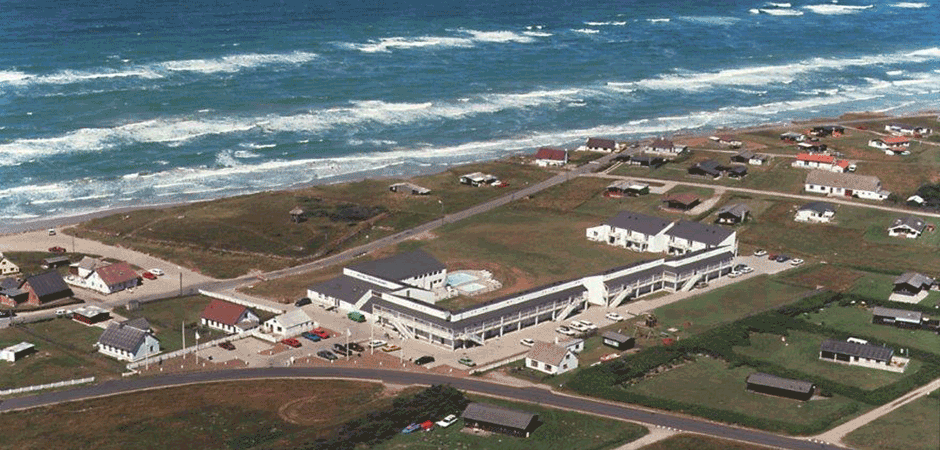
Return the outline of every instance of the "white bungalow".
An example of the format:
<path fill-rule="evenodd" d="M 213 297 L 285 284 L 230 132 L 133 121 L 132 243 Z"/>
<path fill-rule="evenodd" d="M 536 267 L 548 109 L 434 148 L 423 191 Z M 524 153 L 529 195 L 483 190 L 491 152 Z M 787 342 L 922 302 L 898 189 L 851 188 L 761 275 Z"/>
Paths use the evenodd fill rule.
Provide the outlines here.
<path fill-rule="evenodd" d="M 835 212 L 835 206 L 826 202 L 811 202 L 800 207 L 793 219 L 798 222 L 823 223 L 829 223 L 834 216 Z"/>
<path fill-rule="evenodd" d="M 578 359 L 574 352 L 565 347 L 546 342 L 536 342 L 525 358 L 525 363 L 526 367 L 540 371 L 550 375 L 558 375 L 578 368 Z"/>
<path fill-rule="evenodd" d="M 111 323 L 101 336 L 95 345 L 100 353 L 125 361 L 133 362 L 142 360 L 160 352 L 160 343 L 152 334 L 150 330 L 136 325 L 139 321 L 126 321 L 119 323 Z"/>
<path fill-rule="evenodd" d="M 217 299 L 213 299 L 207 306 L 201 315 L 201 324 L 208 327 L 232 334 L 252 329 L 258 326 L 259 321 L 259 317 L 256 315 L 245 306 Z"/>
<path fill-rule="evenodd" d="M 874 176 L 868 176 L 845 173 L 838 173 L 822 170 L 813 170 L 807 174 L 805 182 L 805 190 L 812 193 L 818 193 L 833 196 L 855 197 L 874 200 L 886 200 L 891 193 L 881 188 L 881 180 Z"/>
<path fill-rule="evenodd" d="M 274 335 L 281 339 L 292 337 L 299 335 L 303 332 L 310 330 L 313 326 L 313 321 L 306 312 L 299 308 L 292 311 L 274 317 L 265 322 L 263 326 L 266 333 Z"/>
<path fill-rule="evenodd" d="M 910 139 L 906 137 L 898 136 L 893 137 L 879 138 L 870 140 L 868 144 L 869 146 L 883 150 L 888 155 L 909 155 Z"/>
<path fill-rule="evenodd" d="M 535 164 L 541 167 L 556 166 L 562 166 L 568 163 L 568 154 L 566 150 L 546 147 L 541 147 L 534 156 Z"/>
<path fill-rule="evenodd" d="M 926 227 L 926 223 L 922 219 L 912 216 L 902 217 L 896 218 L 888 229 L 889 236 L 894 237 L 901 236 L 912 239 L 919 237 L 923 232 Z"/>

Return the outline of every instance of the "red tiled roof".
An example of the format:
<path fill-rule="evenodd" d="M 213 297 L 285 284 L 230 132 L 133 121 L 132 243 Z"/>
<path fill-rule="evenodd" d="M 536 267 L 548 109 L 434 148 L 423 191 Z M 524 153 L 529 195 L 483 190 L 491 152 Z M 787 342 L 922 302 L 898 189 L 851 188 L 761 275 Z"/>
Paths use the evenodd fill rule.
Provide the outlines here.
<path fill-rule="evenodd" d="M 836 165 L 844 169 L 848 167 L 850 165 L 849 161 L 845 160 L 841 160 L 837 162 Z"/>
<path fill-rule="evenodd" d="M 130 265 L 125 262 L 118 262 L 102 267 L 96 269 L 96 272 L 106 285 L 110 286 L 126 282 L 137 278 L 138 276 L 135 270 Z"/>
<path fill-rule="evenodd" d="M 547 147 L 543 147 L 539 149 L 535 155 L 535 159 L 541 159 L 561 161 L 565 161 L 566 157 L 566 150 L 556 149 Z"/>
<path fill-rule="evenodd" d="M 815 154 L 810 154 L 802 153 L 797 155 L 797 160 L 801 161 L 805 161 L 821 163 L 825 163 L 832 164 L 835 160 L 834 156 L 829 155 Z"/>
<path fill-rule="evenodd" d="M 908 143 L 909 139 L 907 137 L 903 137 L 897 136 L 899 137 L 888 137 L 881 139 L 883 143 L 890 144 L 899 144 Z"/>
<path fill-rule="evenodd" d="M 214 299 L 203 311 L 201 318 L 227 325 L 234 326 L 247 308 L 244 306 L 228 302 L 222 300 Z"/>

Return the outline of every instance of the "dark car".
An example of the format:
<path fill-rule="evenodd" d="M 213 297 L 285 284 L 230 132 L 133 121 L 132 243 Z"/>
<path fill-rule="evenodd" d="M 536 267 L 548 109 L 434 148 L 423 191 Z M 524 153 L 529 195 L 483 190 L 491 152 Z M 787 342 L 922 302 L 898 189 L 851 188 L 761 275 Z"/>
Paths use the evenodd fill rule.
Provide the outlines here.
<path fill-rule="evenodd" d="M 329 332 L 321 328 L 317 328 L 313 330 L 310 332 L 318 336 L 322 339 L 328 339 L 330 336 Z"/>
<path fill-rule="evenodd" d="M 351 353 L 346 349 L 346 346 L 341 344 L 334 344 L 333 348 L 333 352 L 334 352 L 342 356 L 347 356 Z"/>
<path fill-rule="evenodd" d="M 357 343 L 350 343 L 348 346 L 349 350 L 351 350 L 357 352 L 362 352 L 365 350 L 363 346 Z"/>
<path fill-rule="evenodd" d="M 778 256 L 777 254 L 769 254 L 768 256 L 768 260 L 770 260 L 775 261 Z"/>
<path fill-rule="evenodd" d="M 435 361 L 435 358 L 431 356 L 421 356 L 413 362 L 417 365 L 422 365 L 431 363 Z"/>
<path fill-rule="evenodd" d="M 302 332 L 301 337 L 308 339 L 314 342 L 318 342 L 322 339 L 317 335 L 310 332 Z"/>
<path fill-rule="evenodd" d="M 13 317 L 15 316 L 15 312 L 11 310 L 0 310 L 0 318 Z"/>
<path fill-rule="evenodd" d="M 66 249 L 60 246 L 49 247 L 48 251 L 54 253 L 65 253 L 66 251 Z"/>
<path fill-rule="evenodd" d="M 236 349 L 236 347 L 230 342 L 223 342 L 218 344 L 219 347 L 223 349 L 231 351 Z"/>
<path fill-rule="evenodd" d="M 338 357 L 334 354 L 328 350 L 322 350 L 317 352 L 317 355 L 322 358 L 330 361 L 338 359 Z"/>
<path fill-rule="evenodd" d="M 296 348 L 301 347 L 301 342 L 294 338 L 288 338 L 280 341 L 282 343 L 291 347 Z"/>
<path fill-rule="evenodd" d="M 778 262 L 782 263 L 787 261 L 791 259 L 789 256 L 785 255 L 778 255 L 775 259 L 776 262 Z"/>
<path fill-rule="evenodd" d="M 307 297 L 304 297 L 296 301 L 294 305 L 297 307 L 299 307 L 311 304 L 311 299 Z"/>

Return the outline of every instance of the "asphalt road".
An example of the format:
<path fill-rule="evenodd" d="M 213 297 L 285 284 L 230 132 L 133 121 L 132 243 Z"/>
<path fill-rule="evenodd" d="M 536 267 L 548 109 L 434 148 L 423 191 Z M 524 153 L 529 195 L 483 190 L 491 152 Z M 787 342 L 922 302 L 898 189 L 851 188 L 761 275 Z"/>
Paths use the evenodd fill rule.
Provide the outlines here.
<path fill-rule="evenodd" d="M 622 404 L 612 404 L 579 397 L 557 394 L 541 388 L 521 388 L 491 383 L 475 379 L 452 378 L 443 375 L 368 369 L 328 367 L 284 367 L 278 368 L 244 369 L 208 372 L 199 372 L 109 381 L 97 385 L 10 399 L 0 403 L 0 411 L 9 411 L 149 389 L 209 382 L 280 378 L 344 378 L 380 381 L 392 384 L 413 385 L 449 384 L 461 390 L 587 413 L 601 415 L 689 432 L 763 445 L 794 450 L 842 449 L 842 447 L 711 422 L 705 420 L 645 410 Z"/>

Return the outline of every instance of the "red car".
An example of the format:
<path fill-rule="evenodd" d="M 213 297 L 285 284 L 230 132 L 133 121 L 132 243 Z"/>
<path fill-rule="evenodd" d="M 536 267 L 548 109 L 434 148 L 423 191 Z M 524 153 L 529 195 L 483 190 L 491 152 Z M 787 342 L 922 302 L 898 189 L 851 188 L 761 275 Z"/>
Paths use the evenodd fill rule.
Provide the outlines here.
<path fill-rule="evenodd" d="M 280 341 L 282 343 L 289 346 L 294 348 L 298 348 L 302 346 L 299 340 L 292 338 L 288 338 Z"/>
<path fill-rule="evenodd" d="M 157 276 L 149 272 L 144 272 L 140 275 L 144 278 L 150 280 L 156 280 L 157 278 Z"/>
<path fill-rule="evenodd" d="M 62 247 L 59 246 L 49 247 L 48 251 L 54 253 L 65 253 L 66 251 L 66 249 Z"/>
<path fill-rule="evenodd" d="M 329 332 L 319 327 L 315 329 L 310 332 L 318 336 L 322 339 L 328 339 L 330 336 Z"/>
<path fill-rule="evenodd" d="M 776 259 L 778 255 L 776 254 L 768 254 L 768 260 L 776 260 Z"/>

